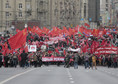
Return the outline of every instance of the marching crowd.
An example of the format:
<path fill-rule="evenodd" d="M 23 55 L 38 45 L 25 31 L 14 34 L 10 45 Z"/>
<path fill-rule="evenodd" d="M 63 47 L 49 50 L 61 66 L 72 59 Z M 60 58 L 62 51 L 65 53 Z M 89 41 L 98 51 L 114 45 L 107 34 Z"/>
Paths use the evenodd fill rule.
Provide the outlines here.
<path fill-rule="evenodd" d="M 21 59 L 18 59 L 18 54 L 14 53 L 15 54 L 11 54 L 4 56 L 4 62 L 3 60 L 1 52 L 0 55 L 0 67 L 4 66 L 5 67 L 14 67 L 16 68 L 17 66 L 24 67 L 30 67 L 32 66 L 37 67 L 41 67 L 42 65 L 43 64 L 47 66 L 51 64 L 56 64 L 57 66 L 65 64 L 64 65 L 64 67 L 69 68 L 70 66 L 74 66 L 75 69 L 78 68 L 78 65 L 84 65 L 86 70 L 88 68 L 93 68 L 94 65 L 96 70 L 97 68 L 96 69 L 97 64 L 99 66 L 108 66 L 108 68 L 112 67 L 117 68 L 118 66 L 118 59 L 114 58 L 117 56 L 115 55 L 107 55 L 109 56 L 105 55 L 107 56 L 104 55 L 100 57 L 98 57 L 94 54 L 85 53 L 83 54 L 79 54 L 75 52 L 74 53 L 72 52 L 67 52 L 66 56 L 65 57 L 64 62 L 42 62 L 42 57 L 40 53 L 39 54 L 37 53 L 33 53 L 32 58 L 29 58 L 28 53 L 24 53 L 26 52 L 24 50 L 20 55 Z"/>
<path fill-rule="evenodd" d="M 96 45 L 94 44 L 94 47 L 97 48 L 104 45 L 105 46 L 113 46 L 118 47 L 118 34 L 113 32 L 110 32 L 110 35 L 104 35 L 101 37 L 96 37 L 92 35 L 88 36 L 84 35 L 80 37 L 81 36 L 76 35 L 66 36 L 64 35 L 65 40 L 60 40 L 56 43 L 52 44 L 45 44 L 46 48 L 45 50 L 42 50 L 42 47 L 40 46 L 44 45 L 43 41 L 48 41 L 49 39 L 50 38 L 45 35 L 47 34 L 43 34 L 42 37 L 35 33 L 36 34 L 33 34 L 29 32 L 26 40 L 28 44 L 32 44 L 33 42 L 37 42 L 39 43 L 35 45 L 39 46 L 37 48 L 37 52 L 30 53 L 25 50 L 25 49 L 21 52 L 20 53 L 20 48 L 16 50 L 18 51 L 16 52 L 10 53 L 6 53 L 3 57 L 3 55 L 2 51 L 0 52 L 0 67 L 4 66 L 5 67 L 17 67 L 18 65 L 21 67 L 30 67 L 32 66 L 37 67 L 41 67 L 42 65 L 43 64 L 48 65 L 52 64 L 56 64 L 59 66 L 60 64 L 64 64 L 64 67 L 67 67 L 74 66 L 74 68 L 78 68 L 78 65 L 84 65 L 86 70 L 88 68 L 93 68 L 94 65 L 96 70 L 97 69 L 96 65 L 103 66 L 108 66 L 108 68 L 111 67 L 117 68 L 118 66 L 118 55 L 116 54 L 103 54 L 99 55 L 99 56 L 94 53 L 94 50 L 92 50 L 93 44 L 93 43 L 96 43 Z M 52 57 L 50 56 L 65 57 L 64 62 L 44 62 L 42 61 L 42 57 Z M 9 50 L 10 48 L 8 41 L 8 38 L 11 36 L 7 35 L 9 36 L 0 36 L 0 43 L 3 44 L 7 42 Z M 69 46 L 70 47 L 74 49 L 79 48 L 77 47 L 81 48 L 81 51 L 83 52 L 78 52 L 68 51 Z M 0 46 L 0 49 L 1 51 L 2 49 L 2 46 Z"/>

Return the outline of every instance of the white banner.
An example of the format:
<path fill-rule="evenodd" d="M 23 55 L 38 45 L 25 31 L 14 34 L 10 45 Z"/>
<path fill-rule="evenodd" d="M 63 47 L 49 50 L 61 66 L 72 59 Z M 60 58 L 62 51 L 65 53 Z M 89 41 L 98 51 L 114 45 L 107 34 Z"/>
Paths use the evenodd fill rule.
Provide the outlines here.
<path fill-rule="evenodd" d="M 69 47 L 68 50 L 69 51 L 77 52 L 80 53 L 81 51 L 81 49 L 80 48 L 74 49 L 73 49 Z"/>
<path fill-rule="evenodd" d="M 37 50 L 37 46 L 35 45 L 28 45 L 28 52 L 36 52 Z"/>

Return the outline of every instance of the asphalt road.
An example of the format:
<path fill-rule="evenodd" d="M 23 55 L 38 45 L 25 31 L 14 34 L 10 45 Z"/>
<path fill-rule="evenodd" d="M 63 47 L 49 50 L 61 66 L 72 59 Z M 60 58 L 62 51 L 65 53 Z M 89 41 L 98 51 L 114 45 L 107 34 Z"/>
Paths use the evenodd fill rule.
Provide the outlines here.
<path fill-rule="evenodd" d="M 38 68 L 32 68 L 34 67 L 25 69 L 19 67 L 17 68 L 0 68 L 0 84 L 118 84 L 118 67 L 117 69 L 104 67 L 96 67 L 98 68 L 97 70 L 93 69 L 94 70 L 90 69 L 85 69 L 83 68 L 85 67 L 81 66 L 80 65 L 78 69 L 74 69 L 73 67 L 68 68 L 64 68 L 63 66 L 58 67 L 54 65 L 55 66 L 50 65 L 52 66 L 45 66 Z"/>

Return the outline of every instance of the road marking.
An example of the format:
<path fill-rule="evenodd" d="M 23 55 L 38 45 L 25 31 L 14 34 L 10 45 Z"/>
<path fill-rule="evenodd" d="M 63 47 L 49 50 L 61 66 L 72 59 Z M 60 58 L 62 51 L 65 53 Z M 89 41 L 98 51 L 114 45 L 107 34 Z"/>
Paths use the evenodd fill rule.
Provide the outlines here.
<path fill-rule="evenodd" d="M 89 72 L 87 69 L 86 72 Z"/>
<path fill-rule="evenodd" d="M 68 76 L 71 78 L 73 76 Z"/>
<path fill-rule="evenodd" d="M 32 71 L 36 69 L 36 68 L 29 70 L 22 73 L 20 73 L 9 78 L 1 82 L 0 83 L 1 84 L 3 84 L 17 77 L 27 73 Z"/>
<path fill-rule="evenodd" d="M 50 71 L 52 70 L 47 70 Z"/>
<path fill-rule="evenodd" d="M 73 79 L 71 74 L 68 68 L 67 70 L 67 74 L 68 72 L 69 78 L 70 80 L 74 80 Z M 76 83 L 74 81 L 70 81 L 70 83 Z"/>
<path fill-rule="evenodd" d="M 70 83 L 74 83 L 74 81 L 70 81 Z"/>
<path fill-rule="evenodd" d="M 103 71 L 105 70 L 100 70 Z"/>
<path fill-rule="evenodd" d="M 70 80 L 73 80 L 73 78 L 70 78 Z"/>
<path fill-rule="evenodd" d="M 116 74 L 112 73 L 110 74 L 114 75 Z"/>
<path fill-rule="evenodd" d="M 104 71 L 107 72 L 109 71 Z"/>
<path fill-rule="evenodd" d="M 69 76 L 72 76 L 68 68 L 67 71 L 67 72 Z"/>

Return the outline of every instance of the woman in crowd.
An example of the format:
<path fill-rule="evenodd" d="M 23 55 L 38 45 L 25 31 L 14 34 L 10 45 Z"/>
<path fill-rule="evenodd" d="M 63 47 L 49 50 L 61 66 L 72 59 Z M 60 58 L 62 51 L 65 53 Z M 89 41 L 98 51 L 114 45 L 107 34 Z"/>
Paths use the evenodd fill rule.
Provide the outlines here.
<path fill-rule="evenodd" d="M 96 70 L 97 69 L 96 64 L 96 57 L 94 53 L 92 56 L 92 70 L 94 65 Z"/>

